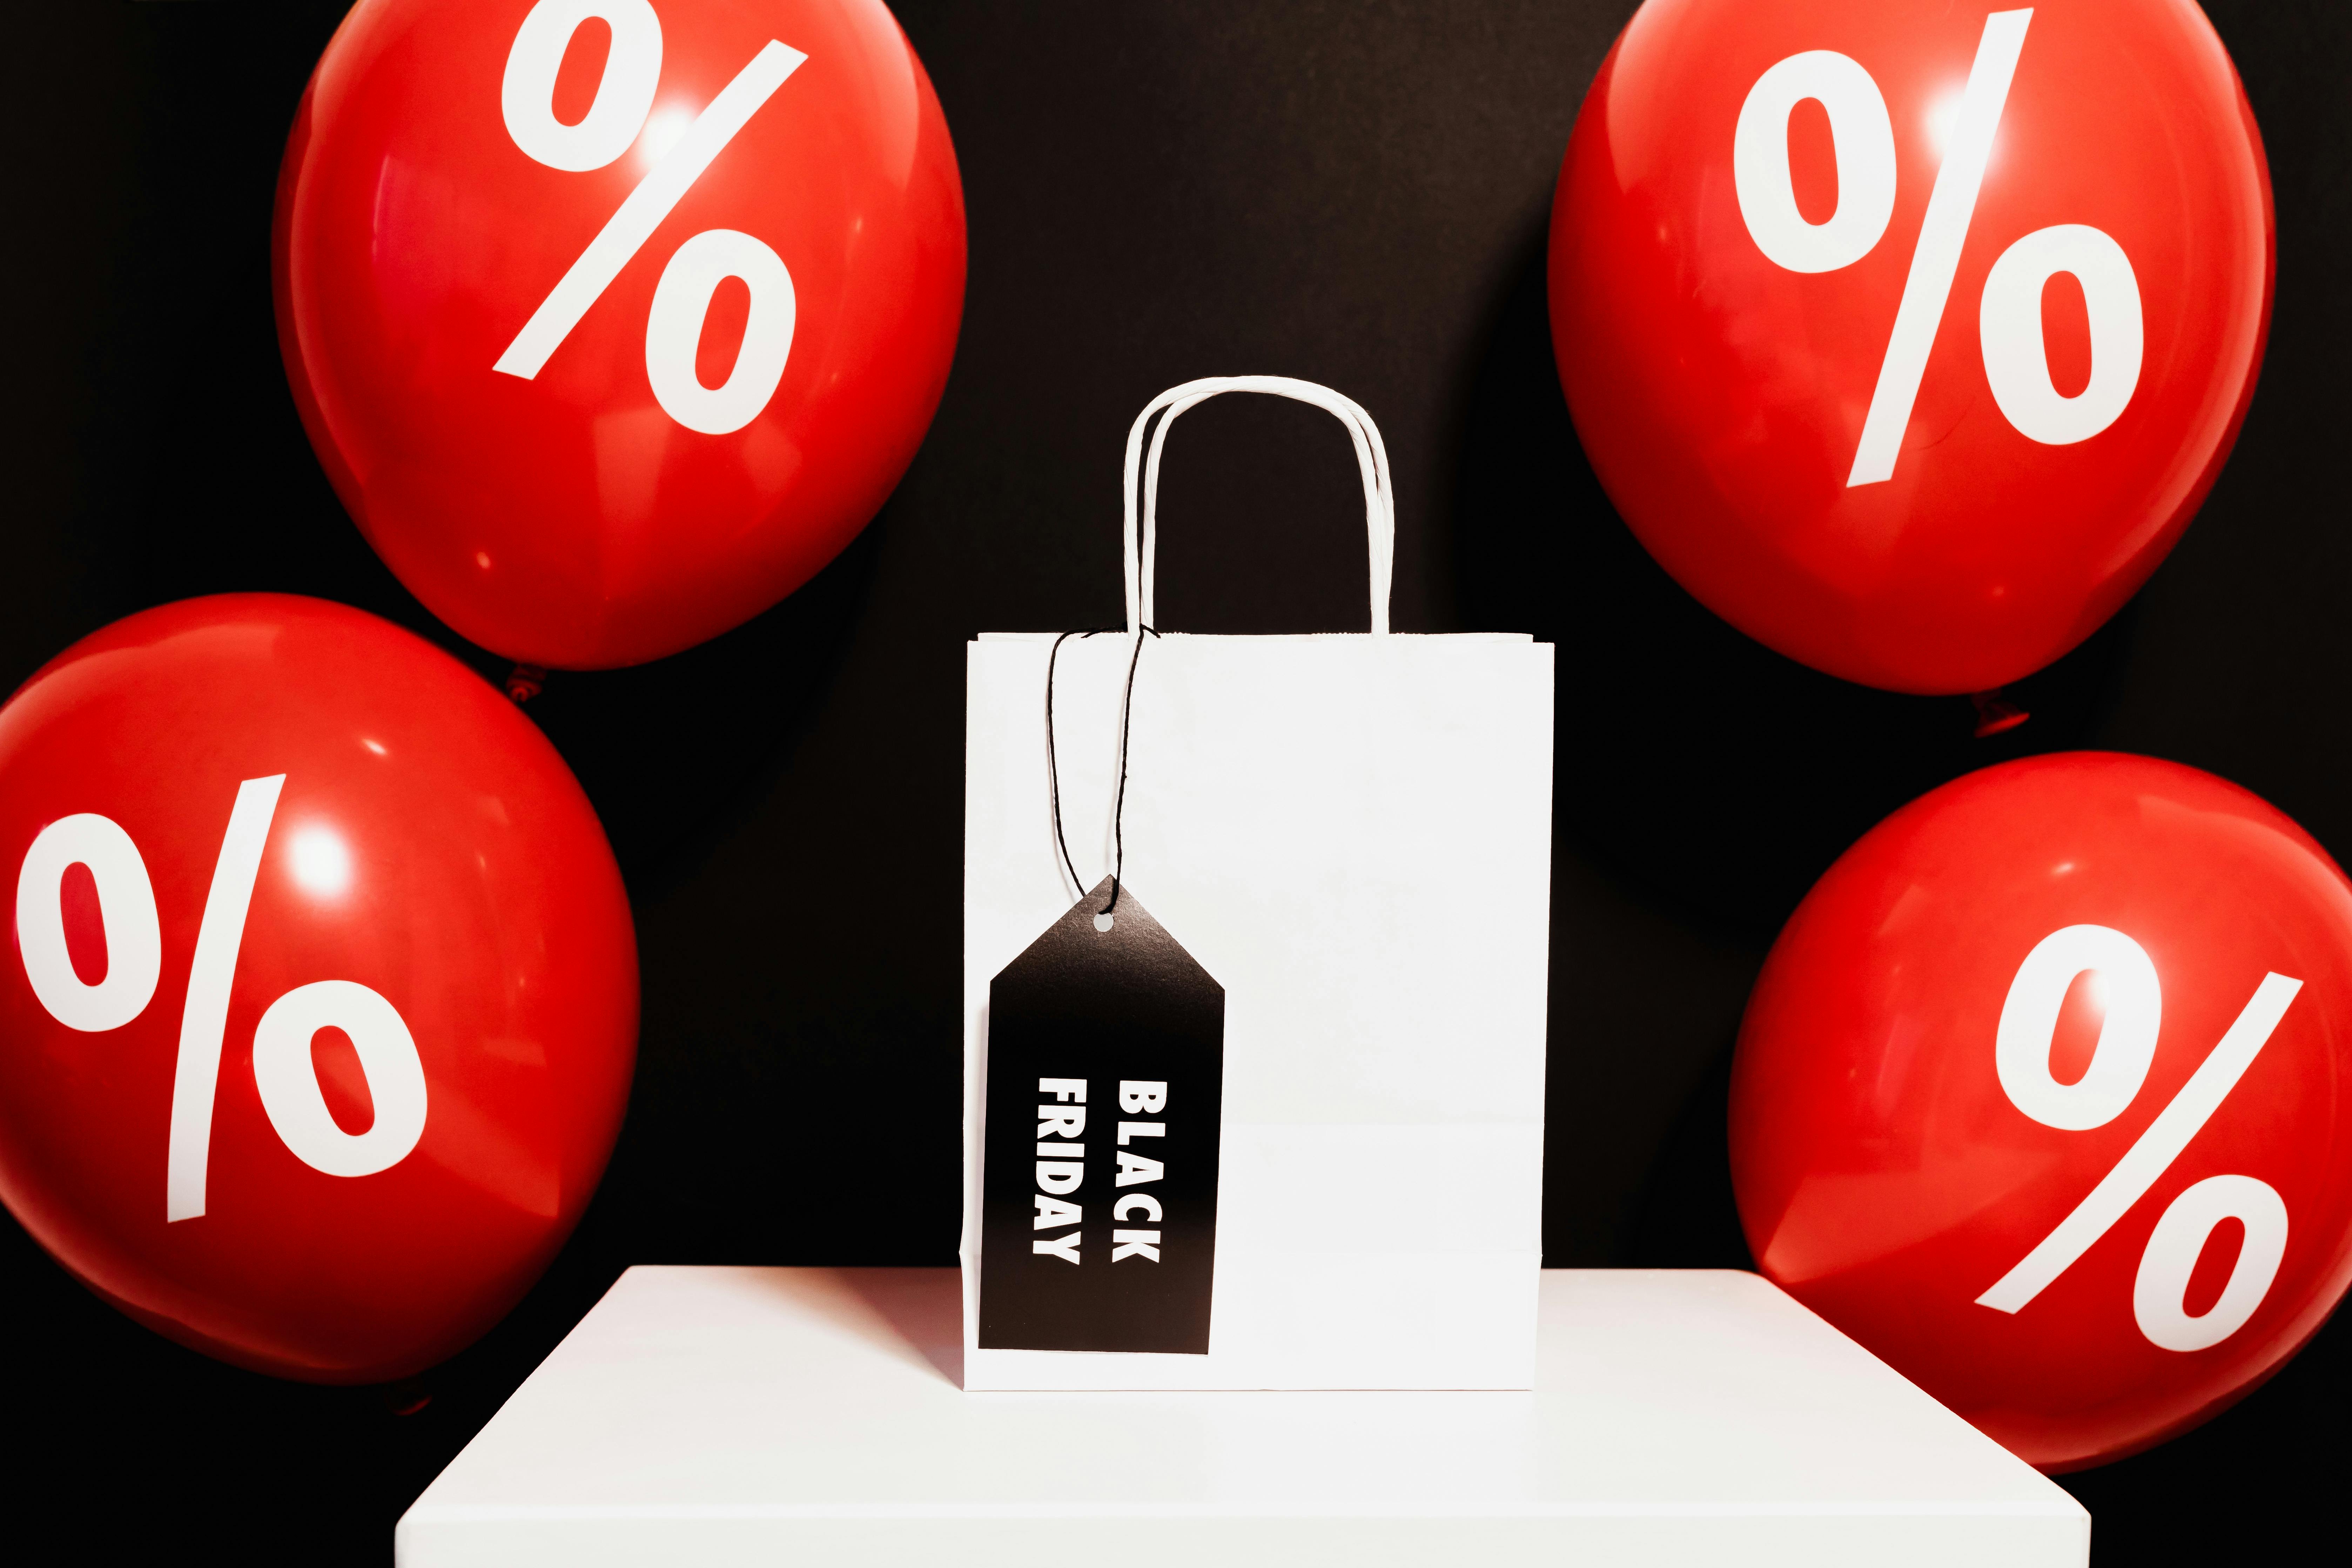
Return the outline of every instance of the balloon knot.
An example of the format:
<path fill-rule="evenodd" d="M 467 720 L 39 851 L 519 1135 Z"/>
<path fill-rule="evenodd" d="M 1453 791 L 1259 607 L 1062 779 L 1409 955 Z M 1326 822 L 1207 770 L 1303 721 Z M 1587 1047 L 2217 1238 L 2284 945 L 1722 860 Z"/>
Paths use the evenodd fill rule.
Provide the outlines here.
<path fill-rule="evenodd" d="M 418 1378 L 406 1378 L 379 1386 L 379 1391 L 387 1410 L 395 1416 L 406 1416 L 417 1414 L 431 1403 L 432 1394 Z"/>
<path fill-rule="evenodd" d="M 519 705 L 540 694 L 547 681 L 548 672 L 544 667 L 519 662 L 505 679 L 506 694 Z"/>
<path fill-rule="evenodd" d="M 1982 739 L 2006 732 L 2025 723 L 2031 717 L 2030 712 L 2003 696 L 2001 689 L 1997 688 L 1990 690 L 1974 693 L 1969 696 L 1978 716 L 1974 732 L 1976 738 Z"/>

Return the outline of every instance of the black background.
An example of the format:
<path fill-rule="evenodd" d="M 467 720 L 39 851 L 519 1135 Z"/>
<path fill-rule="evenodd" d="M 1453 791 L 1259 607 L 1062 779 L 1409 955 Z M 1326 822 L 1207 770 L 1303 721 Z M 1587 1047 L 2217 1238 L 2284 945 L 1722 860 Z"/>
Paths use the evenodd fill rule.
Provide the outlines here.
<path fill-rule="evenodd" d="M 636 1262 L 951 1262 L 956 1243 L 961 647 L 971 632 L 1097 626 L 1118 616 L 1117 460 L 1129 416 L 1160 388 L 1202 374 L 1287 373 L 1349 391 L 1381 421 L 1399 476 L 1398 627 L 1531 630 L 1561 650 L 1546 1244 L 1551 1264 L 1744 1265 L 1721 1138 L 1728 1051 L 1747 989 L 1780 921 L 1830 859 L 1887 810 L 1954 774 L 2018 753 L 2095 744 L 2183 760 L 2254 788 L 2344 856 L 2352 851 L 2343 448 L 2352 12 L 2338 0 L 2236 0 L 2211 7 L 2264 128 L 2278 205 L 2277 307 L 2263 379 L 2234 460 L 2175 555 L 2107 630 L 2016 690 L 2035 718 L 2008 738 L 1973 741 L 1966 702 L 1881 695 L 1810 673 L 1744 639 L 1679 593 L 1615 521 L 1579 450 L 1554 378 L 1541 290 L 1542 235 L 1559 155 L 1627 0 L 1080 4 L 900 4 L 948 110 L 969 198 L 971 273 L 959 360 L 929 440 L 892 503 L 837 563 L 779 609 L 700 649 L 632 672 L 559 676 L 531 707 L 602 812 L 635 899 L 646 983 L 640 1076 L 610 1175 L 572 1246 L 506 1324 L 412 1390 L 315 1390 L 221 1368 L 118 1319 L 7 1224 L 0 1236 L 11 1531 L 70 1521 L 78 1556 L 211 1545 L 259 1561 L 385 1561 L 395 1516 L 625 1265 Z M 279 370 L 268 288 L 270 195 L 289 113 L 341 4 L 41 0 L 11 8 L 0 79 L 8 220 L 0 252 L 7 353 L 0 375 L 0 689 L 105 622 L 149 605 L 225 589 L 286 589 L 361 605 L 466 653 L 383 571 L 340 510 L 303 439 Z M 1237 632 L 1361 627 L 1361 522 L 1347 443 L 1319 411 L 1235 398 L 1194 413 L 1167 480 L 1163 625 Z M 2093 1510 L 2101 1561 L 2275 1556 L 2333 1527 L 2351 1452 L 2352 1333 L 2339 1324 L 2239 1408 L 2166 1448 L 2066 1482 Z M 884 1110 L 905 1136 L 878 1151 L 866 1128 Z"/>

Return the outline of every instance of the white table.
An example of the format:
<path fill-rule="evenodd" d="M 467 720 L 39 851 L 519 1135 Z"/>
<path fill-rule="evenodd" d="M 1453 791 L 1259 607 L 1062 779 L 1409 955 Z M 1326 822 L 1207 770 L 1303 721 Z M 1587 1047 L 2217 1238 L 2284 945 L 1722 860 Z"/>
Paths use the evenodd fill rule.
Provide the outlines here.
<path fill-rule="evenodd" d="M 1548 1271 L 1543 1281 L 1539 1387 L 1533 1393 L 964 1394 L 958 1385 L 960 1296 L 952 1269 L 635 1268 L 625 1275 L 406 1513 L 396 1532 L 403 1568 L 534 1564 L 845 1564 L 947 1568 L 1157 1568 L 1162 1564 L 1523 1564 L 2083 1565 L 2091 1521 L 2072 1499 L 1756 1275 L 1721 1271 Z"/>

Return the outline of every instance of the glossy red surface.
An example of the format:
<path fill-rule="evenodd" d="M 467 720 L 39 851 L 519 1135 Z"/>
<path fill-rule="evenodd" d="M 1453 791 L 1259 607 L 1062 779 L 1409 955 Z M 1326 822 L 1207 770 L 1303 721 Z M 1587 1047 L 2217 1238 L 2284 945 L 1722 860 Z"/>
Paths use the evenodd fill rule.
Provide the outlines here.
<path fill-rule="evenodd" d="M 551 744 L 499 692 L 452 658 L 391 625 L 337 605 L 273 595 L 191 600 L 131 616 L 74 645 L 0 708 L 0 867 L 20 889 L 29 845 L 61 817 L 99 813 L 128 834 L 151 881 L 163 962 L 152 996 L 127 1024 L 94 1031 L 66 1027 L 32 987 L 22 907 L 0 977 L 0 1197 L 43 1246 L 98 1293 L 163 1333 L 235 1363 L 308 1381 L 365 1382 L 401 1376 L 448 1356 L 491 1326 L 536 1279 L 580 1217 L 613 1148 L 634 1068 L 638 984 L 632 921 L 618 872 L 592 808 Z M 367 1175 L 331 1175 L 296 1155 L 257 1093 L 253 1048 L 263 1011 L 292 989 L 323 981 L 356 982 L 387 1000 L 407 1027 L 424 1076 L 424 1127 L 404 1158 Z M 201 1215 L 167 1221 L 167 1154 L 194 953 L 242 781 L 283 773 L 235 963 L 216 1079 Z M 334 1029 L 315 1036 L 309 1054 L 321 1100 L 344 1135 L 370 1131 L 393 1087 Z M 93 986 L 133 958 L 128 925 L 93 899 L 89 871 L 68 868 L 58 895 L 76 977 Z"/>
<path fill-rule="evenodd" d="M 531 0 L 360 0 L 323 55 L 299 110 L 280 176 L 275 278 L 283 355 L 314 447 L 362 533 L 433 613 L 474 642 L 520 661 L 563 668 L 615 667 L 668 655 L 737 625 L 800 586 L 848 542 L 881 505 L 913 457 L 940 396 L 957 337 L 965 273 L 963 197 L 947 126 L 922 66 L 880 0 L 657 0 L 659 79 L 640 134 L 608 164 L 578 171 L 549 166 L 521 150 L 503 108 L 509 65 Z M 737 231 L 782 263 L 793 305 L 781 380 L 748 425 L 714 434 L 680 423 L 654 388 L 647 340 L 657 285 L 682 247 L 712 230 Z M 530 378 L 492 370 L 544 300 L 688 127 L 772 39 L 806 56 L 699 174 Z M 701 387 L 722 388 L 748 357 L 750 285 L 719 283 L 690 352 Z M 614 31 L 593 19 L 577 30 L 542 108 L 561 126 L 591 114 Z"/>
<path fill-rule="evenodd" d="M 1735 1060 L 1729 1144 L 1740 1211 L 1753 1254 L 1769 1277 L 2025 1459 L 2058 1470 L 2123 1457 L 2203 1421 L 2270 1375 L 2317 1330 L 2352 1279 L 2352 887 L 2308 835 L 2253 795 L 2195 769 L 2129 755 L 2077 752 L 2013 762 L 1961 778 L 1899 811 L 1860 840 L 1812 889 L 1779 938 L 1749 1004 Z M 2160 1023 L 2146 1079 L 2105 1123 L 2069 1130 L 2028 1116 L 2005 1087 L 1995 1052 L 2006 1005 L 2025 957 L 2055 931 L 2084 923 L 2119 931 L 2144 949 L 2160 985 Z M 2192 1184 L 2232 1174 L 2268 1184 L 2285 1208 L 2285 1247 L 2271 1285 L 2242 1326 L 2205 1349 L 2162 1349 L 2142 1328 L 2135 1294 L 2157 1222 Z M 2014 1314 L 1977 1303 L 2113 1170 L 2210 1057 L 2270 973 L 2303 982 L 2259 1054 L 2162 1175 L 2088 1249 Z M 2053 1081 L 2080 1084 L 2116 1027 L 2104 974 L 2074 982 L 2047 1035 Z M 2246 1226 L 2226 1221 L 2205 1242 L 2179 1300 L 2191 1316 L 2208 1312 L 2250 1246 Z"/>
<path fill-rule="evenodd" d="M 1610 496 L 1644 545 L 1689 592 L 1752 637 L 1821 670 L 1869 685 L 1922 693 L 1979 691 L 2021 678 L 2068 651 L 2105 620 L 2165 558 L 2227 458 L 2253 388 L 2268 321 L 2274 243 L 2267 169 L 2257 129 L 2223 47 L 2191 0 L 2063 0 L 2033 7 L 1953 278 L 1889 479 L 1849 485 L 1959 101 L 1994 6 L 1933 0 L 1648 0 L 1622 34 L 1583 103 L 1555 195 L 1549 268 L 1557 360 L 1582 444 Z M 2068 445 L 2029 439 L 1995 398 L 1980 337 L 1980 308 L 1995 260 L 2027 236 L 2058 226 L 2095 226 L 2119 246 L 2137 281 L 2145 340 L 2136 386 L 2110 425 Z M 1752 88 L 1777 62 L 1815 49 L 1844 54 L 1876 84 L 1893 135 L 1893 209 L 1883 233 L 1858 260 L 1802 273 L 1768 258 L 1746 217 L 1734 165 L 1735 132 Z M 1806 224 L 1826 224 L 1860 183 L 1857 146 L 1836 145 L 1821 100 L 1795 104 L 1784 137 L 1790 193 Z M 2085 397 L 2095 367 L 2085 289 L 2062 271 L 2040 295 L 2049 389 Z"/>

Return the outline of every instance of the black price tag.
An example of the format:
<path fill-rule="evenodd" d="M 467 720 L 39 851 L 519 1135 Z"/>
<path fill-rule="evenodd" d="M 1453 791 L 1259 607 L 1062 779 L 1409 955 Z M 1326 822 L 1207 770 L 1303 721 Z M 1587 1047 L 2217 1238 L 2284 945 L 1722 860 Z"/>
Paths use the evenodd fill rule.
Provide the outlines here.
<path fill-rule="evenodd" d="M 982 1268 L 978 1342 L 982 1349 L 1208 1353 L 1222 1100 L 1223 988 L 1121 887 L 1107 930 L 1097 923 L 1114 889 L 1108 878 L 992 981 L 984 1093 Z"/>

